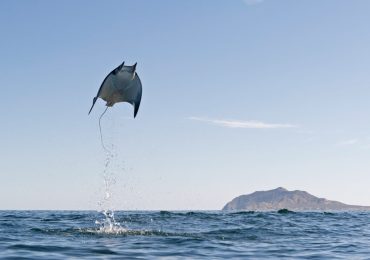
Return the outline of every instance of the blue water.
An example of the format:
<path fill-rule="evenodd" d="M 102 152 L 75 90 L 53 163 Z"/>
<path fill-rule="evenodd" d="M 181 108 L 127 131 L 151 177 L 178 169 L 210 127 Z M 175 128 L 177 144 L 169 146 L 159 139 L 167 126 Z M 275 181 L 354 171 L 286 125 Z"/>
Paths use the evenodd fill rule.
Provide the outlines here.
<path fill-rule="evenodd" d="M 147 212 L 115 212 L 115 223 L 110 223 L 102 213 L 86 211 L 0 211 L 0 258 L 55 259 L 77 258 L 156 259 L 160 258 L 217 259 L 233 258 L 254 259 L 279 259 L 283 258 L 300 259 L 370 259 L 370 212 L 312 213 L 273 212 L 263 213 L 253 212 L 227 213 L 219 211 L 211 212 L 169 212 L 165 211 Z"/>

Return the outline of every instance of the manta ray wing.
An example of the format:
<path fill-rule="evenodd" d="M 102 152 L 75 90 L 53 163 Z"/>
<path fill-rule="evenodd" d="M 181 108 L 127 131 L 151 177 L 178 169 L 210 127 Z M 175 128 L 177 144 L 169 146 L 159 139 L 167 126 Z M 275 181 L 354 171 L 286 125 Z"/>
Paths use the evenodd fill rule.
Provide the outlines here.
<path fill-rule="evenodd" d="M 136 76 L 132 79 L 130 83 L 126 88 L 122 89 L 119 90 L 119 96 L 117 100 L 117 102 L 127 102 L 134 106 L 134 118 L 135 118 L 140 106 L 142 94 L 142 86 L 141 81 L 138 75 L 136 73 Z"/>
<path fill-rule="evenodd" d="M 121 65 L 120 66 L 113 70 L 106 76 L 101 84 L 101 85 L 96 95 L 97 96 L 93 98 L 93 103 L 90 109 L 88 114 L 90 114 L 94 106 L 97 99 L 101 93 L 103 87 L 108 78 L 112 75 L 113 75 L 113 74 Z"/>

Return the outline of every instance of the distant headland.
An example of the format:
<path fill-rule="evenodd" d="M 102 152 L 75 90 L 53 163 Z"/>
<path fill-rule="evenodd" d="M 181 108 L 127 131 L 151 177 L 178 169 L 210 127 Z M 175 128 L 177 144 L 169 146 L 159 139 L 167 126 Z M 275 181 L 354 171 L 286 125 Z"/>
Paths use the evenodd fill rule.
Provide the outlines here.
<path fill-rule="evenodd" d="M 222 210 L 256 211 L 274 211 L 282 209 L 286 209 L 294 211 L 325 211 L 366 210 L 370 210 L 370 206 L 364 206 L 350 205 L 339 202 L 316 197 L 305 191 L 296 190 L 290 191 L 284 188 L 280 187 L 275 189 L 266 191 L 259 191 L 246 195 L 242 195 L 233 199 L 224 206 Z"/>

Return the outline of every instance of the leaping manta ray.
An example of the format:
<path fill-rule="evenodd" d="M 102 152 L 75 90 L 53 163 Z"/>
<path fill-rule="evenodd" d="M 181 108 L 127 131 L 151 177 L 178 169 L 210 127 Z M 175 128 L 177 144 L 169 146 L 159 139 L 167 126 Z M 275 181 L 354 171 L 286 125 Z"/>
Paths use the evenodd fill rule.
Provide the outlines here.
<path fill-rule="evenodd" d="M 93 103 L 89 111 L 89 115 L 93 108 L 98 97 L 106 101 L 107 108 L 112 107 L 115 103 L 122 102 L 127 102 L 134 106 L 134 119 L 136 116 L 140 105 L 142 93 L 142 85 L 139 77 L 136 72 L 136 67 L 137 63 L 131 66 L 125 66 L 124 62 L 116 68 L 107 75 L 103 81 L 100 87 L 96 96 L 93 100 Z"/>

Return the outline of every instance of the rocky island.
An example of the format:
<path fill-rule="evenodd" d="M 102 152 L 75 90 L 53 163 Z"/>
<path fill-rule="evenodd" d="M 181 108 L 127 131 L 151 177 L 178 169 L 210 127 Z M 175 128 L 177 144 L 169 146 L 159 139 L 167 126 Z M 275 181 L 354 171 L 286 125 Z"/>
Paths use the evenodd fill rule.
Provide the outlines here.
<path fill-rule="evenodd" d="M 266 191 L 259 191 L 246 195 L 242 195 L 235 198 L 224 206 L 222 210 L 254 211 L 274 211 L 282 209 L 286 209 L 294 211 L 337 211 L 370 210 L 370 206 L 364 206 L 350 205 L 339 202 L 316 197 L 305 191 L 296 190 L 290 191 L 284 188 L 280 187 L 275 189 Z"/>

